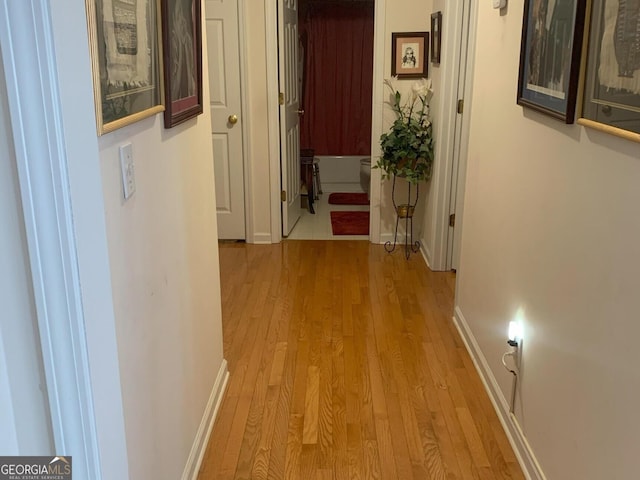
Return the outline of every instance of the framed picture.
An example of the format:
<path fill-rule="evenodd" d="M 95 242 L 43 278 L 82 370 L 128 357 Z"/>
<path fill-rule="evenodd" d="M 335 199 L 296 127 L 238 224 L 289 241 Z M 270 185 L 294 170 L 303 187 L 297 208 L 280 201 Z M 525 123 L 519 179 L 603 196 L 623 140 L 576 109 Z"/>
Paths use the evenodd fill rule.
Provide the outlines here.
<path fill-rule="evenodd" d="M 586 0 L 525 0 L 517 99 L 518 104 L 550 115 L 567 123 L 574 123 L 580 71 L 580 63 L 585 20 Z"/>
<path fill-rule="evenodd" d="M 429 32 L 411 32 L 409 33 L 392 33 L 392 54 L 391 75 L 400 78 L 426 78 L 428 75 L 428 68 Z"/>
<path fill-rule="evenodd" d="M 202 94 L 202 45 L 201 0 L 161 0 L 163 21 L 163 41 L 165 73 L 165 107 L 164 120 L 165 128 L 171 128 L 202 113 L 203 109 Z"/>
<path fill-rule="evenodd" d="M 159 8 L 156 0 L 86 0 L 93 77 L 97 132 L 101 135 L 163 111 L 163 88 L 161 75 L 162 61 L 159 33 Z"/>
<path fill-rule="evenodd" d="M 635 6 L 624 0 L 593 0 L 588 43 L 586 47 L 586 58 L 585 83 L 581 115 L 577 123 L 596 128 L 640 143 L 640 20 L 640 5 L 636 1 Z"/>
<path fill-rule="evenodd" d="M 442 13 L 443 12 L 439 11 L 431 14 L 431 62 L 435 64 L 439 64 L 441 59 L 441 41 L 442 17 Z"/>

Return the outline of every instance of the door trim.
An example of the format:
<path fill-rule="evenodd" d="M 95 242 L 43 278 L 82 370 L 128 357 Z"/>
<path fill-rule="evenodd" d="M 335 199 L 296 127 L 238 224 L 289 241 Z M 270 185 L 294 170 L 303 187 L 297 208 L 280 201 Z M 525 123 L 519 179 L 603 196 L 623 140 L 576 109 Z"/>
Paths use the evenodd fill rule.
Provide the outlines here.
<path fill-rule="evenodd" d="M 278 243 L 282 240 L 281 199 L 280 144 L 279 111 L 278 93 L 279 89 L 278 66 L 278 34 L 277 29 L 278 21 L 277 2 L 268 0 L 265 4 L 265 18 L 267 85 L 268 129 L 270 169 L 271 213 L 271 243 Z"/>
<path fill-rule="evenodd" d="M 240 56 L 243 60 L 239 64 L 240 86 L 241 123 L 242 135 L 243 161 L 243 176 L 245 209 L 245 239 L 247 243 L 260 243 L 255 237 L 253 217 L 254 211 L 252 201 L 253 197 L 252 184 L 252 170 L 251 143 L 249 140 L 251 119 L 247 99 L 248 90 L 247 77 L 248 68 L 246 14 L 247 11 L 246 0 L 242 0 L 238 2 L 238 31 Z"/>
<path fill-rule="evenodd" d="M 381 149 L 379 139 L 383 132 L 384 84 L 384 75 L 386 44 L 386 0 L 375 0 L 374 27 L 374 40 L 372 118 L 371 157 L 373 166 L 375 163 L 374 159 L 379 158 L 381 154 Z M 380 207 L 382 190 L 381 177 L 381 169 L 372 168 L 370 179 L 370 214 L 369 239 L 371 243 L 381 243 L 381 211 Z"/>

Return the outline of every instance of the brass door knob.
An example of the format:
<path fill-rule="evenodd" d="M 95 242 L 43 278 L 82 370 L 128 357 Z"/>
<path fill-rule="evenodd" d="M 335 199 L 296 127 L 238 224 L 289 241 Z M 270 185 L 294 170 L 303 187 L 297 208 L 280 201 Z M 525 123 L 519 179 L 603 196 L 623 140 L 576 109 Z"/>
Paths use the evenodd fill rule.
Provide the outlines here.
<path fill-rule="evenodd" d="M 232 125 L 234 125 L 238 122 L 238 118 L 237 115 L 233 114 L 228 117 L 228 123 Z"/>

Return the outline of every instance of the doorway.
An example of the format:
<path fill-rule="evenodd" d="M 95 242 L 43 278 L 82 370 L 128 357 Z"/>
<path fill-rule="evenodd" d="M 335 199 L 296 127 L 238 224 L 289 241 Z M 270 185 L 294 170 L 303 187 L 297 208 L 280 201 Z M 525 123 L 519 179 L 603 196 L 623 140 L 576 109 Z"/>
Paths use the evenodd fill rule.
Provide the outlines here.
<path fill-rule="evenodd" d="M 292 163 L 298 163 L 299 150 L 305 152 L 313 161 L 314 178 L 312 188 L 303 191 L 303 209 L 292 231 L 291 206 L 283 207 L 282 236 L 303 239 L 332 239 L 353 238 L 368 240 L 369 213 L 368 198 L 370 180 L 372 96 L 374 44 L 374 0 L 355 1 L 285 0 L 280 5 L 286 21 L 279 18 L 279 35 L 280 92 L 284 93 L 286 104 L 290 96 L 297 97 L 297 119 L 299 123 L 299 149 L 293 152 L 284 152 L 282 163 L 282 189 L 288 197 L 293 183 L 299 183 L 300 175 L 289 179 Z M 288 41 L 290 32 L 295 32 L 295 55 L 297 71 L 293 75 L 285 70 L 291 68 Z M 294 87 L 299 95 L 288 95 L 290 77 L 298 79 Z M 281 118 L 287 131 L 291 131 L 288 115 L 283 115 L 281 106 Z M 296 25 L 292 28 L 288 17 L 294 8 Z M 298 143 L 289 141 L 289 134 L 285 140 L 287 147 Z"/>
<path fill-rule="evenodd" d="M 437 164 L 429 189 L 427 207 L 420 241 L 424 247 L 422 253 L 432 270 L 448 270 L 447 259 L 459 246 L 460 229 L 466 153 L 466 138 L 468 134 L 468 116 L 456 113 L 458 101 L 464 99 L 458 90 L 458 79 L 461 74 L 461 64 L 467 65 L 464 87 L 468 111 L 470 103 L 468 93 L 471 86 L 473 51 L 469 51 L 466 63 L 460 61 L 461 48 L 473 47 L 468 35 L 463 32 L 465 22 L 469 30 L 469 17 L 473 18 L 474 4 L 468 0 L 433 0 L 432 11 L 441 11 L 443 15 L 442 60 L 438 68 L 429 69 L 439 76 L 437 87 L 438 97 L 438 108 L 434 109 L 435 121 L 439 123 L 438 135 L 436 141 L 439 146 L 436 160 Z M 387 127 L 383 113 L 385 94 L 382 81 L 389 76 L 389 59 L 386 54 L 392 31 L 387 31 L 388 13 L 386 8 L 387 0 L 375 0 L 374 57 L 371 150 L 373 159 L 380 153 L 378 139 Z M 274 1 L 265 4 L 267 49 L 267 80 L 269 123 L 273 125 L 278 123 L 278 94 L 279 88 L 276 52 L 278 51 L 278 12 Z M 280 138 L 278 133 L 269 132 L 269 145 L 271 184 L 271 241 L 275 243 L 282 240 L 281 225 Z M 381 221 L 382 187 L 379 170 L 373 168 L 371 172 L 370 195 L 371 201 L 369 238 L 372 243 L 383 243 L 393 233 L 385 231 Z M 452 184 L 454 173 L 458 188 L 455 194 L 456 229 L 449 231 L 450 208 L 452 204 Z M 462 141 L 454 149 L 455 131 Z M 459 156 L 460 164 L 454 169 L 454 154 Z M 451 254 L 447 250 L 449 239 L 454 239 Z M 456 122 L 461 122 L 461 126 L 456 131 Z M 427 20 L 425 30 L 429 29 Z"/>

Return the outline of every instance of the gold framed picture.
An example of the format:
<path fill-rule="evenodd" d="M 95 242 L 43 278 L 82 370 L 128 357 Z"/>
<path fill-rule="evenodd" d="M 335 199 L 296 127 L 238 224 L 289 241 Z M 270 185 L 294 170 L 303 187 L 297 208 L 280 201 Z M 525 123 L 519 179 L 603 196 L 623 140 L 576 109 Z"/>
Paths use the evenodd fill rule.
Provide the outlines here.
<path fill-rule="evenodd" d="M 160 34 L 160 13 L 157 0 L 86 0 L 87 15 L 92 65 L 97 131 L 101 135 L 164 111 L 163 98 L 162 65 Z"/>

